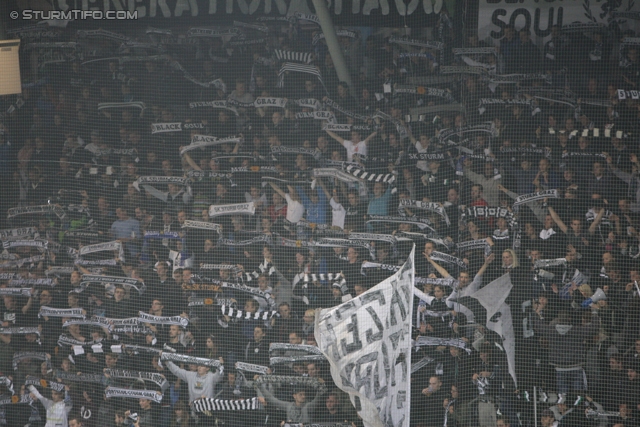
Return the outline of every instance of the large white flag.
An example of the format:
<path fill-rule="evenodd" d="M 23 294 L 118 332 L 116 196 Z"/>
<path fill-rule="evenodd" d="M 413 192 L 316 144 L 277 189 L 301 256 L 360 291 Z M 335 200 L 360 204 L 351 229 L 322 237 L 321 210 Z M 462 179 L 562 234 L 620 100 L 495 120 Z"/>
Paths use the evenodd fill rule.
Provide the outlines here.
<path fill-rule="evenodd" d="M 368 291 L 345 303 L 330 309 L 323 309 L 316 316 L 315 336 L 318 346 L 330 363 L 333 380 L 340 389 L 348 393 L 353 404 L 363 420 L 365 427 L 408 427 L 410 410 L 411 330 L 414 278 L 414 247 L 409 257 L 400 270 Z"/>
<path fill-rule="evenodd" d="M 515 367 L 515 336 L 513 327 L 512 314 L 509 305 L 505 302 L 511 291 L 513 286 L 510 279 L 510 275 L 507 273 L 487 285 L 470 296 L 454 303 L 454 309 L 467 315 L 468 320 L 478 322 L 482 319 L 485 320 L 485 324 L 486 328 L 494 332 L 500 336 L 502 340 L 502 346 L 506 355 L 508 363 L 508 370 L 516 386 L 517 382 Z M 475 299 L 477 303 L 471 304 L 471 299 Z"/>
<path fill-rule="evenodd" d="M 486 327 L 499 335 L 502 339 L 502 345 L 507 357 L 509 373 L 513 379 L 515 385 L 517 385 L 517 381 L 515 369 L 515 337 L 510 306 L 505 302 L 513 286 L 511 282 L 508 272 L 483 288 L 475 292 L 472 297 L 478 300 L 487 311 L 486 320 Z"/>

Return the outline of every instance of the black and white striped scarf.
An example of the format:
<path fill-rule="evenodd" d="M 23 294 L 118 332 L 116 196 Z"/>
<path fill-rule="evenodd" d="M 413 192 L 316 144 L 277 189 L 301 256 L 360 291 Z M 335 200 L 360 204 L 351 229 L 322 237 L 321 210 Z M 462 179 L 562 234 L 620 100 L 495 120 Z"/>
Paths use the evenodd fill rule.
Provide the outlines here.
<path fill-rule="evenodd" d="M 459 348 L 466 351 L 467 353 L 471 353 L 471 349 L 467 347 L 467 342 L 460 338 L 440 338 L 429 336 L 419 336 L 413 343 L 413 347 L 430 346 L 443 346 L 448 347 L 450 346 Z"/>
<path fill-rule="evenodd" d="M 241 362 L 236 362 L 235 365 L 236 370 L 244 371 L 249 372 L 261 374 L 267 374 L 270 368 L 266 366 L 258 365 L 249 363 Z"/>
<path fill-rule="evenodd" d="M 252 313 L 237 309 L 231 306 L 223 305 L 221 307 L 222 314 L 228 316 L 232 318 L 250 320 L 268 320 L 275 316 L 279 316 L 278 311 L 259 311 L 255 313 Z"/>
<path fill-rule="evenodd" d="M 434 233 L 436 232 L 431 221 L 425 218 L 398 216 L 373 215 L 369 215 L 369 220 L 368 218 L 367 223 L 383 222 L 396 223 L 403 223 L 412 224 L 417 226 L 423 230 L 428 228 L 430 230 Z"/>
<path fill-rule="evenodd" d="M 423 367 L 430 363 L 435 361 L 435 359 L 425 356 L 420 360 L 416 362 L 411 364 L 411 373 L 415 373 L 416 372 Z"/>
<path fill-rule="evenodd" d="M 444 49 L 444 43 L 436 41 L 431 41 L 412 39 L 407 38 L 403 37 L 392 37 L 389 39 L 389 43 L 393 43 L 403 45 L 421 47 L 429 49 L 433 49 L 441 51 Z"/>
<path fill-rule="evenodd" d="M 82 308 L 58 309 L 46 306 L 41 306 L 40 311 L 39 309 L 38 317 L 44 317 L 42 316 L 51 317 L 65 317 L 80 318 L 84 318 L 85 316 Z"/>
<path fill-rule="evenodd" d="M 354 31 L 343 29 L 342 30 L 338 30 L 335 32 L 338 37 L 342 37 L 355 38 L 358 36 L 358 33 Z M 324 39 L 325 37 L 324 33 L 322 32 L 318 32 L 313 38 L 311 43 L 315 46 L 319 41 Z"/>
<path fill-rule="evenodd" d="M 316 110 L 320 109 L 321 105 L 320 101 L 316 99 L 312 98 L 304 98 L 306 99 L 301 99 L 293 100 L 292 102 L 297 105 L 304 108 L 310 108 L 314 110 Z"/>
<path fill-rule="evenodd" d="M 407 85 L 396 85 L 394 88 L 394 94 L 413 94 L 423 96 L 428 96 L 441 98 L 445 100 L 450 103 L 455 102 L 455 99 L 450 91 L 445 89 L 439 88 L 435 88 L 419 86 Z"/>
<path fill-rule="evenodd" d="M 139 287 L 142 283 L 137 279 L 128 277 L 114 276 L 90 275 L 82 275 L 81 285 L 85 284 L 94 283 L 99 283 L 104 285 L 108 284 L 128 286 L 130 287 L 134 286 Z"/>
<path fill-rule="evenodd" d="M 270 276 L 276 272 L 276 267 L 271 263 L 264 260 L 259 264 L 258 269 L 260 271 L 245 272 L 245 280 L 248 281 L 256 280 L 261 274 L 266 274 L 264 275 Z"/>
<path fill-rule="evenodd" d="M 139 379 L 152 382 L 159 386 L 164 392 L 169 386 L 169 384 L 165 377 L 161 374 L 156 372 L 148 372 L 132 371 L 120 369 L 112 369 L 108 368 L 104 370 L 104 374 L 109 377 L 114 378 Z"/>
<path fill-rule="evenodd" d="M 219 205 L 214 205 L 210 206 L 209 213 L 210 217 L 222 215 L 235 214 L 255 214 L 255 206 L 253 202 L 248 203 L 233 204 Z"/>
<path fill-rule="evenodd" d="M 395 265 L 391 264 L 385 264 L 373 262 L 367 262 L 369 261 L 362 263 L 361 270 L 361 274 L 365 276 L 367 275 L 365 270 L 368 269 L 374 268 L 392 272 L 395 272 L 399 270 L 402 266 Z"/>
<path fill-rule="evenodd" d="M 36 264 L 45 260 L 47 256 L 43 255 L 37 255 L 27 258 L 23 258 L 15 260 L 7 261 L 0 263 L 0 268 L 21 268 L 26 265 L 30 268 L 32 267 L 32 264 Z"/>
<path fill-rule="evenodd" d="M 419 209 L 434 212 L 441 216 L 448 226 L 450 225 L 450 221 L 445 209 L 440 203 L 432 202 L 425 202 L 418 200 L 402 199 L 398 202 L 401 207 L 407 207 Z"/>
<path fill-rule="evenodd" d="M 234 399 L 225 400 L 221 399 L 205 398 L 197 399 L 190 404 L 193 409 L 196 413 L 201 413 L 209 411 L 230 411 L 259 410 L 264 409 L 256 397 L 253 398 L 236 400 Z"/>
<path fill-rule="evenodd" d="M 454 256 L 441 252 L 433 251 L 430 258 L 436 261 L 440 261 L 455 265 L 462 269 L 466 269 L 468 266 L 460 259 Z"/>
<path fill-rule="evenodd" d="M 203 130 L 205 128 L 204 124 L 200 123 L 166 122 L 168 123 L 151 123 L 151 132 L 152 134 L 172 132 L 176 132 L 189 131 L 195 129 L 199 129 Z"/>
<path fill-rule="evenodd" d="M 537 192 L 518 196 L 513 204 L 514 207 L 523 204 L 538 200 L 542 200 L 546 198 L 558 198 L 560 197 L 557 189 L 551 189 Z"/>
<path fill-rule="evenodd" d="M 38 334 L 36 335 L 40 336 L 40 331 L 38 327 L 2 327 L 0 330 L 0 334 L 15 335 Z"/>
<path fill-rule="evenodd" d="M 479 206 L 474 206 L 468 208 L 462 212 L 461 219 L 465 219 L 466 217 L 481 218 L 505 218 L 508 222 L 511 227 L 514 223 L 514 217 L 513 213 L 506 208 L 499 207 Z"/>
<path fill-rule="evenodd" d="M 416 285 L 425 284 L 438 285 L 451 287 L 455 287 L 457 284 L 457 280 L 450 278 L 431 278 L 415 277 L 415 281 Z"/>
<path fill-rule="evenodd" d="M 322 154 L 319 150 L 315 149 L 311 149 L 300 147 L 275 146 L 274 146 L 271 149 L 271 153 L 275 155 L 286 154 L 300 154 L 307 155 L 311 156 L 315 158 L 319 158 Z"/>
<path fill-rule="evenodd" d="M 233 47 L 246 46 L 261 44 L 266 42 L 266 39 L 264 38 L 245 39 L 241 38 L 236 38 L 231 40 L 228 44 Z"/>
<path fill-rule="evenodd" d="M 269 347 L 269 355 L 280 354 L 285 354 L 288 352 L 294 351 L 298 353 L 306 353 L 310 355 L 321 355 L 323 354 L 319 348 L 315 346 L 309 345 L 300 344 L 278 343 L 271 343 Z"/>
<path fill-rule="evenodd" d="M 188 306 L 191 307 L 213 305 L 218 305 L 220 306 L 225 305 L 232 306 L 236 302 L 231 298 L 209 298 L 193 297 L 189 298 Z"/>
<path fill-rule="evenodd" d="M 101 266 L 105 267 L 110 266 L 117 266 L 118 264 L 118 260 L 114 259 L 92 260 L 88 260 L 78 259 L 74 261 L 75 266 L 76 265 L 83 266 Z"/>
<path fill-rule="evenodd" d="M 281 61 L 290 62 L 297 62 L 306 64 L 310 64 L 314 58 L 313 53 L 309 52 L 302 52 L 288 51 L 279 49 L 275 49 L 274 52 L 277 59 Z"/>
<path fill-rule="evenodd" d="M 52 205 L 45 205 L 31 206 L 19 207 L 11 208 L 7 210 L 7 218 L 10 219 L 20 215 L 43 214 L 54 213 L 60 220 L 66 216 L 64 209 L 59 206 L 51 204 Z"/>
<path fill-rule="evenodd" d="M 344 277 L 342 273 L 311 273 L 309 274 L 304 274 L 304 282 L 329 281 L 335 281 L 344 280 Z"/>
<path fill-rule="evenodd" d="M 33 289 L 29 288 L 0 288 L 0 295 L 24 296 L 28 296 L 29 297 L 32 295 L 31 290 Z"/>
<path fill-rule="evenodd" d="M 190 144 L 184 147 L 179 151 L 181 156 L 190 151 L 197 149 L 202 149 L 208 147 L 216 146 L 226 144 L 239 144 L 243 142 L 243 138 L 234 136 L 223 138 L 218 138 L 214 136 L 197 134 L 192 136 Z"/>
<path fill-rule="evenodd" d="M 201 263 L 199 267 L 202 270 L 223 270 L 238 271 L 239 269 L 240 268 L 236 265 L 228 264 L 211 264 Z"/>
<path fill-rule="evenodd" d="M 157 403 L 162 402 L 163 394 L 159 392 L 151 390 L 140 390 L 123 388 L 108 386 L 105 390 L 105 398 L 112 398 L 116 397 L 121 398 L 144 399 L 152 400 Z"/>
<path fill-rule="evenodd" d="M 322 362 L 328 360 L 322 355 L 302 355 L 298 356 L 284 356 L 270 357 L 270 366 L 281 364 L 288 364 L 300 362 Z"/>
<path fill-rule="evenodd" d="M 219 369 L 222 373 L 223 367 L 219 360 L 206 358 L 196 357 L 175 353 L 171 353 L 163 351 L 161 357 L 161 361 L 167 361 L 198 365 L 211 367 Z"/>
<path fill-rule="evenodd" d="M 75 324 L 81 325 L 96 326 L 96 327 L 105 328 L 111 332 L 113 328 L 113 326 L 107 318 L 100 316 L 93 316 L 89 319 L 84 318 L 80 319 L 71 319 L 64 322 L 63 327 L 66 327 Z"/>
<path fill-rule="evenodd" d="M 313 168 L 313 178 L 323 177 L 327 177 L 334 178 L 342 182 L 349 183 L 355 183 L 359 182 L 359 178 L 352 175 L 341 170 L 330 167 L 324 168 Z"/>
<path fill-rule="evenodd" d="M 459 74 L 461 75 L 466 74 L 479 75 L 484 74 L 484 70 L 480 67 L 466 66 L 458 66 L 454 65 L 452 66 L 440 66 L 439 70 L 441 74 Z"/>
<path fill-rule="evenodd" d="M 40 279 L 13 279 L 9 282 L 9 286 L 17 287 L 20 286 L 28 286 L 32 287 L 39 286 L 54 286 L 56 285 L 53 279 L 45 278 Z"/>
<path fill-rule="evenodd" d="M 267 243 L 271 242 L 271 237 L 265 234 L 261 234 L 249 239 L 240 241 L 228 239 L 219 239 L 217 242 L 218 245 L 233 246 L 247 246 L 262 242 Z"/>
<path fill-rule="evenodd" d="M 359 179 L 371 182 L 382 182 L 388 184 L 393 184 L 396 179 L 396 175 L 389 173 L 385 174 L 368 172 L 363 169 L 353 165 L 347 165 L 344 171 L 350 174 Z"/>
<path fill-rule="evenodd" d="M 497 55 L 497 49 L 494 47 L 477 47 L 475 48 L 456 48 L 452 49 L 452 53 L 457 56 L 460 55 L 485 55 L 490 54 Z"/>
<path fill-rule="evenodd" d="M 284 62 L 278 72 L 278 80 L 277 87 L 282 88 L 284 87 L 284 77 L 287 72 L 298 72 L 302 73 L 309 74 L 316 76 L 322 85 L 326 93 L 326 88 L 322 79 L 321 73 L 317 67 L 309 65 L 289 62 Z"/>
<path fill-rule="evenodd" d="M 118 251 L 119 255 L 122 261 L 124 256 L 123 252 L 122 243 L 118 241 L 109 241 L 111 242 L 100 243 L 91 245 L 83 246 L 79 251 L 79 255 L 85 255 L 93 253 L 108 251 Z"/>
<path fill-rule="evenodd" d="M 272 375 L 264 375 L 258 377 L 255 381 L 255 383 L 260 384 L 298 384 L 307 387 L 307 386 L 316 389 L 327 387 L 316 378 L 310 377 L 294 376 Z"/>
<path fill-rule="evenodd" d="M 43 352 L 18 352 L 14 354 L 12 360 L 12 366 L 14 370 L 18 370 L 18 364 L 23 361 L 27 359 L 32 359 L 41 360 L 47 362 L 48 369 L 52 368 L 51 367 L 51 361 L 50 357 L 47 353 Z"/>
<path fill-rule="evenodd" d="M 237 116 L 239 115 L 238 111 L 232 106 L 228 104 L 226 100 L 218 100 L 214 101 L 202 101 L 190 102 L 189 105 L 190 108 L 194 108 L 209 107 L 217 109 L 224 109 L 233 112 Z"/>
<path fill-rule="evenodd" d="M 139 314 L 138 318 L 141 323 L 161 324 L 168 325 L 179 325 L 183 327 L 187 327 L 189 323 L 189 319 L 181 316 L 158 316 L 143 312 L 139 310 Z"/>
<path fill-rule="evenodd" d="M 134 334 L 150 335 L 154 335 L 154 332 L 149 328 L 145 326 L 133 325 L 119 325 L 113 327 L 114 339 L 117 340 L 120 338 L 115 334 L 125 334 L 129 333 Z"/>
<path fill-rule="evenodd" d="M 61 383 L 57 382 L 50 381 L 36 377 L 28 375 L 25 380 L 25 385 L 32 385 L 47 388 L 59 392 L 63 392 L 65 385 Z M 11 391 L 13 391 L 12 389 L 11 387 Z"/>
<path fill-rule="evenodd" d="M 15 238 L 21 238 L 34 237 L 38 230 L 34 227 L 21 227 L 23 228 L 8 229 L 0 230 L 0 238 L 4 241 Z"/>

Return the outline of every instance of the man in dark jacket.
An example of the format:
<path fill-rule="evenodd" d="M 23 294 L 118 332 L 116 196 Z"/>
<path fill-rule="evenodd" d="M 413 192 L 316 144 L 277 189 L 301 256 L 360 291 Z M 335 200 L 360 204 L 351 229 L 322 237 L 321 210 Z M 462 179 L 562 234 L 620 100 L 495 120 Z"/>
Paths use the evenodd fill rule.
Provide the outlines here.
<path fill-rule="evenodd" d="M 421 390 L 415 390 L 412 394 L 412 406 L 416 414 L 421 414 L 421 416 L 412 418 L 411 422 L 412 426 L 441 427 L 444 423 L 444 418 L 445 410 L 443 406 L 444 401 L 448 396 L 446 392 L 442 387 L 443 383 L 439 376 L 433 376 L 429 378 L 429 386 Z"/>
<path fill-rule="evenodd" d="M 570 312 L 562 312 L 558 318 L 550 323 L 540 318 L 534 318 L 534 327 L 537 333 L 549 342 L 549 361 L 556 369 L 557 384 L 559 393 L 567 393 L 571 391 L 582 391 L 587 389 L 583 379 L 584 375 L 582 367 L 585 360 L 585 342 L 596 335 L 599 329 L 600 321 L 597 314 L 593 314 L 590 323 L 582 325 L 573 324 Z"/>

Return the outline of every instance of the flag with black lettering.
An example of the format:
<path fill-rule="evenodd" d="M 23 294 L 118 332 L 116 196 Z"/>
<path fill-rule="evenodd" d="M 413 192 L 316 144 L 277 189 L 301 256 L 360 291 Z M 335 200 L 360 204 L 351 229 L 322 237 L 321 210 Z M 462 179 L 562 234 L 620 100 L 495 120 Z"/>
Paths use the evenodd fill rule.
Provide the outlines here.
<path fill-rule="evenodd" d="M 377 427 L 391 426 L 400 427 L 409 427 L 410 401 L 410 391 L 409 374 L 411 370 L 411 318 L 413 301 L 415 244 L 409 257 L 400 270 L 368 291 L 345 303 L 330 309 L 323 309 L 316 315 L 315 336 L 318 346 L 330 363 L 332 378 L 339 388 L 347 393 L 366 426 Z"/>
<path fill-rule="evenodd" d="M 507 359 L 509 372 L 515 385 L 517 381 L 515 369 L 515 337 L 511 310 L 509 305 L 505 302 L 513 287 L 509 274 L 505 274 L 469 296 L 455 300 L 453 309 L 466 315 L 468 321 L 483 325 L 501 337 L 500 347 L 504 352 Z"/>

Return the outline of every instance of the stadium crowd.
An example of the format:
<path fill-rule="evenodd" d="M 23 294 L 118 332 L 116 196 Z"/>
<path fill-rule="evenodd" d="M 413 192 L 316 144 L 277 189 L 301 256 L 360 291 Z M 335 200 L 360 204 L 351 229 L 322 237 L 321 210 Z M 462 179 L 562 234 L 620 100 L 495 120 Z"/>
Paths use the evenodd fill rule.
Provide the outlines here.
<path fill-rule="evenodd" d="M 533 44 L 529 31 L 507 27 L 497 47 L 463 36 L 444 10 L 436 27 L 402 38 L 400 30 L 382 29 L 363 34 L 345 28 L 338 39 L 354 84 L 339 81 L 331 56 L 314 21 L 275 22 L 202 30 L 55 31 L 57 46 L 34 37 L 23 42 L 25 83 L 20 97 L 3 97 L 0 127 L 1 231 L 4 250 L 1 255 L 0 418 L 9 426 L 25 425 L 105 427 L 117 426 L 278 425 L 282 423 L 361 423 L 345 394 L 334 385 L 327 363 L 313 351 L 315 310 L 335 306 L 370 289 L 396 271 L 416 244 L 416 287 L 413 338 L 437 337 L 439 345 L 418 346 L 411 357 L 417 368 L 411 375 L 412 427 L 533 425 L 552 426 L 640 426 L 640 148 L 640 102 L 630 94 L 640 86 L 639 45 L 615 28 L 555 27 L 543 50 Z M 508 273 L 512 288 L 506 298 L 512 318 L 498 334 L 473 295 Z M 197 411 L 189 404 L 203 397 L 220 399 L 220 407 Z"/>

